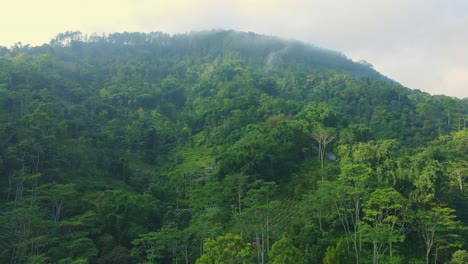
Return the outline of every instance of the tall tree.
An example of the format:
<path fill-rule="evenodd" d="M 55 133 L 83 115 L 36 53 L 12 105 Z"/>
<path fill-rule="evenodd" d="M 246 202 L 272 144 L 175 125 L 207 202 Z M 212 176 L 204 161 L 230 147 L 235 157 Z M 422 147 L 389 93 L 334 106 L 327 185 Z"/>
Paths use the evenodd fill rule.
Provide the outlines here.
<path fill-rule="evenodd" d="M 408 208 L 408 202 L 399 192 L 392 188 L 386 188 L 384 189 L 377 189 L 369 195 L 368 199 L 363 203 L 363 211 L 364 215 L 363 219 L 365 222 L 361 230 L 364 240 L 372 243 L 373 249 L 373 263 L 376 264 L 380 262 L 381 254 L 387 250 L 389 251 L 390 261 L 392 261 L 393 253 L 393 244 L 397 242 L 403 242 L 405 226 L 407 223 L 407 219 L 406 215 Z"/>
<path fill-rule="evenodd" d="M 334 140 L 334 136 L 331 130 L 329 129 L 322 128 L 322 126 L 321 125 L 317 125 L 312 134 L 312 137 L 317 141 L 318 145 L 318 153 L 319 161 L 322 169 L 324 166 L 324 160 L 327 149 L 327 146 Z"/>
<path fill-rule="evenodd" d="M 460 222 L 457 221 L 453 209 L 439 206 L 434 206 L 428 210 L 420 209 L 415 212 L 412 217 L 417 230 L 425 245 L 425 255 L 426 263 L 429 264 L 431 255 L 435 248 L 434 258 L 437 262 L 437 251 L 440 249 L 457 248 L 461 247 L 461 235 L 455 232 L 460 228 Z"/>

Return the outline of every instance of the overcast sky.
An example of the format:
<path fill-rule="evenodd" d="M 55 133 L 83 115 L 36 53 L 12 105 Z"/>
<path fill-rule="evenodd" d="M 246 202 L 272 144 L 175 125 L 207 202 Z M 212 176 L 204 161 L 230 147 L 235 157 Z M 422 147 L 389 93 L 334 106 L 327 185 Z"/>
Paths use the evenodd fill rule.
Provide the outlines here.
<path fill-rule="evenodd" d="M 464 0 L 280 0 L 79 0 L 11 0 L 7 3 L 2 3 L 2 14 L 0 18 L 0 45 L 9 47 L 19 41 L 25 44 L 39 45 L 47 42 L 59 33 L 69 30 L 79 30 L 84 33 L 135 31 L 143 32 L 160 31 L 171 34 L 211 29 L 232 29 L 296 39 L 322 47 L 338 51 L 355 60 L 363 59 L 373 64 L 376 70 L 412 89 L 419 89 L 432 94 L 443 94 L 460 97 L 468 97 L 468 1 Z"/>

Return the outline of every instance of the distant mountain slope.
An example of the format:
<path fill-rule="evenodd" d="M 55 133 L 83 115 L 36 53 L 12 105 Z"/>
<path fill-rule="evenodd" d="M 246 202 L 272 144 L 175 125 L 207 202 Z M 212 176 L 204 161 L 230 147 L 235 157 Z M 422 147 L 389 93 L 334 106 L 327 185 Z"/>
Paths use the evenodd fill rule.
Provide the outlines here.
<path fill-rule="evenodd" d="M 200 50 L 204 50 L 219 56 L 227 51 L 236 51 L 242 56 L 264 60 L 266 69 L 271 68 L 274 64 L 279 62 L 290 63 L 296 63 L 310 65 L 341 71 L 359 77 L 372 78 L 390 80 L 366 65 L 354 62 L 348 59 L 342 54 L 333 51 L 320 48 L 297 41 L 293 40 L 288 40 L 251 33 L 247 33 L 231 31 L 214 31 L 212 32 L 202 32 L 185 35 L 174 36 L 172 39 L 175 43 L 183 39 L 182 49 L 189 51 Z"/>
<path fill-rule="evenodd" d="M 374 78 L 394 82 L 376 71 L 368 64 L 353 62 L 344 55 L 337 52 L 317 47 L 294 40 L 287 40 L 276 37 L 233 31 L 206 31 L 187 34 L 181 34 L 172 36 L 159 32 L 147 33 L 115 33 L 105 37 L 96 36 L 85 37 L 76 32 L 70 32 L 58 35 L 56 39 L 51 41 L 51 45 L 71 45 L 83 41 L 111 44 L 113 48 L 117 46 L 134 47 L 150 50 L 160 56 L 173 56 L 196 55 L 202 57 L 209 56 L 213 58 L 224 55 L 230 52 L 235 52 L 242 56 L 264 62 L 267 70 L 279 62 L 290 63 L 295 63 L 331 69 L 352 75 L 361 78 Z"/>

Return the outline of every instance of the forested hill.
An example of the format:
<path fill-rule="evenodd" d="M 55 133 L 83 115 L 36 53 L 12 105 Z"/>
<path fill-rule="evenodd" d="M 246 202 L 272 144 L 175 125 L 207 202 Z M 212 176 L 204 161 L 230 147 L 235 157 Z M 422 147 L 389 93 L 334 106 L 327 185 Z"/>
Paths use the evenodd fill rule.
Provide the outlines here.
<path fill-rule="evenodd" d="M 431 95 L 406 88 L 375 71 L 370 64 L 353 62 L 343 55 L 296 41 L 233 31 L 211 31 L 171 36 L 163 33 L 118 33 L 105 36 L 85 36 L 76 31 L 60 34 L 47 45 L 36 47 L 18 44 L 10 48 L 0 48 L 0 263 L 467 263 L 467 230 L 468 220 L 465 181 L 468 174 L 468 99 Z"/>

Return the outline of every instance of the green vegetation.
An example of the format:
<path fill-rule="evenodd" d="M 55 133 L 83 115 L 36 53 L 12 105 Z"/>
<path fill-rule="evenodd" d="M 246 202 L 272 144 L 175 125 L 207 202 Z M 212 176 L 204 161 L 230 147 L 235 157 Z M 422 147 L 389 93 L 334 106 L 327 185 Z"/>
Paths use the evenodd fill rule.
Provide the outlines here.
<path fill-rule="evenodd" d="M 410 90 L 383 76 L 368 66 L 350 61 L 343 55 L 296 42 L 248 33 L 217 31 L 170 36 L 162 33 L 123 33 L 106 36 L 84 36 L 77 32 L 67 32 L 59 35 L 47 45 L 31 47 L 18 44 L 8 49 L 0 47 L 0 263 L 426 263 L 466 263 L 468 209 L 466 181 L 468 174 L 468 100 L 428 94 Z"/>

